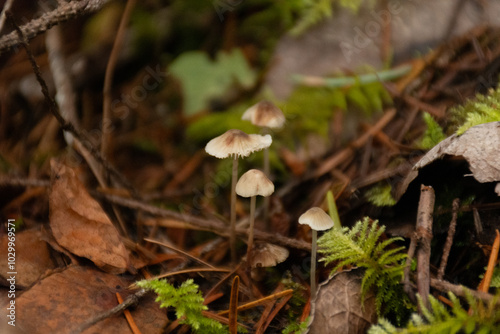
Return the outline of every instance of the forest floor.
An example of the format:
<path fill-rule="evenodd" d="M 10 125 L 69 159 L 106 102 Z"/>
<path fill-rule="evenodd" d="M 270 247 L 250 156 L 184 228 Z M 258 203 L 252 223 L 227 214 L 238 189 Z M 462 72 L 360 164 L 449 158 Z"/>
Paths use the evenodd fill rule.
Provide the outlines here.
<path fill-rule="evenodd" d="M 270 163 L 275 190 L 269 199 L 269 212 L 264 214 L 263 200 L 257 199 L 253 254 L 267 259 L 284 248 L 289 257 L 267 268 L 253 268 L 246 260 L 250 199 L 236 198 L 236 261 L 231 261 L 230 222 L 231 159 L 220 160 L 204 152 L 208 140 L 240 124 L 246 132 L 261 130 L 240 120 L 243 110 L 260 100 L 257 93 L 263 74 L 243 68 L 238 53 L 224 55 L 223 66 L 200 66 L 207 71 L 185 74 L 205 60 L 197 58 L 170 70 L 141 53 L 130 58 L 124 26 L 110 36 L 102 34 L 98 51 L 81 50 L 82 28 L 89 19 L 90 9 L 81 7 L 67 13 L 69 21 L 46 32 L 41 29 L 24 44 L 13 27 L 8 38 L 0 39 L 0 214 L 2 225 L 0 232 L 0 302 L 2 306 L 1 333 L 184 333 L 195 330 L 179 311 L 184 302 L 161 309 L 154 293 L 140 289 L 135 283 L 144 279 L 163 278 L 177 290 L 192 278 L 207 308 L 200 315 L 225 325 L 233 333 L 235 324 L 251 333 L 299 333 L 309 325 L 312 333 L 364 333 L 383 316 L 399 327 L 404 327 L 412 312 L 419 312 L 415 295 L 430 294 L 447 304 L 450 291 L 461 298 L 471 296 L 488 303 L 500 285 L 497 264 L 500 220 L 497 183 L 500 179 L 500 129 L 497 122 L 455 134 L 473 111 L 456 109 L 481 93 L 486 106 L 495 109 L 500 96 L 493 96 L 500 72 L 500 29 L 481 25 L 419 57 L 387 69 L 397 75 L 386 80 L 380 71 L 371 82 L 361 83 L 363 75 L 345 74 L 344 83 L 332 88 L 321 77 L 298 77 L 299 90 L 284 101 L 274 101 L 283 111 L 287 122 L 282 130 L 271 130 Z M 314 206 L 333 214 L 326 197 L 331 191 L 342 226 L 350 228 L 366 216 L 386 228 L 380 240 L 398 237 L 397 245 L 418 262 L 401 283 L 409 305 L 402 311 L 389 308 L 372 293 L 360 305 L 362 274 L 351 265 L 329 278 L 337 263 L 317 263 L 318 299 L 311 299 L 311 228 L 298 224 L 299 216 Z M 183 88 L 196 86 L 200 93 L 215 85 L 228 87 L 220 97 L 188 101 Z M 239 176 L 251 168 L 262 169 L 263 152 L 240 159 Z M 115 24 L 127 15 L 128 6 L 107 11 Z M 486 267 L 492 283 L 480 285 Z M 247 58 L 257 51 L 249 47 L 241 54 Z M 8 15 L 4 25 L 12 26 L 12 18 Z M 498 313 L 491 327 L 500 322 Z M 85 57 L 85 63 L 73 60 Z"/>

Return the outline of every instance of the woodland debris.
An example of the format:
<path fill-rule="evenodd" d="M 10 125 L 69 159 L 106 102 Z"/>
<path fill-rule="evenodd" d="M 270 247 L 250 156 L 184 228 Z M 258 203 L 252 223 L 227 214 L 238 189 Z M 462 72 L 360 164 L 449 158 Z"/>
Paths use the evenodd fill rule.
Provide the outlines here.
<path fill-rule="evenodd" d="M 423 305 L 428 309 L 430 308 L 428 297 L 430 290 L 430 262 L 432 234 L 433 213 L 434 209 L 435 196 L 433 187 L 421 185 L 421 192 L 417 215 L 416 231 L 419 242 L 416 255 L 417 259 L 417 286 L 419 295 L 421 296 Z"/>
<path fill-rule="evenodd" d="M 466 132 L 459 136 L 455 134 L 442 141 L 421 158 L 418 163 L 414 166 L 414 170 L 418 170 L 428 165 L 434 161 L 442 158 L 446 155 L 459 156 L 463 156 L 469 164 L 472 175 L 476 180 L 482 183 L 489 182 L 500 181 L 500 145 L 500 122 L 493 122 L 477 125 L 470 128 Z"/>
<path fill-rule="evenodd" d="M 129 267 L 129 255 L 122 242 L 119 233 L 99 204 L 89 195 L 84 186 L 78 178 L 75 170 L 52 159 L 51 163 L 52 171 L 52 184 L 49 198 L 50 212 L 50 224 L 55 240 L 63 247 L 75 255 L 89 259 L 102 269 L 111 273 L 122 273 Z"/>
<path fill-rule="evenodd" d="M 131 282 L 125 278 L 86 267 L 71 266 L 61 272 L 53 274 L 39 282 L 16 299 L 16 304 L 23 312 L 18 313 L 19 326 L 27 333 L 74 333 L 87 319 L 93 319 L 104 312 L 112 309 L 118 305 L 115 294 L 117 291 L 126 299 L 132 292 L 127 288 Z M 168 321 L 167 317 L 158 307 L 153 298 L 144 298 L 139 305 L 131 311 L 135 321 L 144 333 L 162 333 L 162 329 Z M 125 333 L 130 330 L 124 317 L 113 317 L 108 313 L 106 319 L 97 323 L 89 329 L 88 333 L 106 333 L 111 328 L 117 333 Z M 130 306 L 130 302 L 125 305 Z M 124 307 L 120 307 L 122 312 Z"/>
<path fill-rule="evenodd" d="M 363 271 L 359 269 L 354 270 L 339 272 L 319 286 L 317 297 L 312 303 L 311 317 L 308 328 L 310 334 L 351 333 L 365 333 L 371 325 L 376 322 L 377 316 L 375 304 L 375 297 L 373 292 L 368 292 L 362 304 L 361 297 L 361 281 L 363 277 Z"/>

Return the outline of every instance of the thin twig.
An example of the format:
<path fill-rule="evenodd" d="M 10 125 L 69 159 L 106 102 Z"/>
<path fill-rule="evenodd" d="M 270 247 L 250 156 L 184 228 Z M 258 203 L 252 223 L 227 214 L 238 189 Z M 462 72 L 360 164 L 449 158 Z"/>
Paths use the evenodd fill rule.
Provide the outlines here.
<path fill-rule="evenodd" d="M 111 309 L 104 312 L 86 322 L 82 324 L 76 329 L 71 334 L 77 334 L 81 333 L 92 326 L 101 321 L 105 319 L 119 314 L 129 307 L 137 304 L 140 298 L 142 298 L 148 291 L 144 289 L 140 289 L 132 295 L 128 296 L 124 301 L 124 302 L 116 306 Z"/>
<path fill-rule="evenodd" d="M 210 268 L 215 268 L 215 267 L 208 263 L 180 249 L 155 240 L 147 238 L 144 238 L 145 241 L 159 245 L 160 245 L 169 249 L 190 259 L 201 264 L 206 266 Z"/>
<path fill-rule="evenodd" d="M 125 309 L 124 312 L 124 314 L 131 330 L 132 330 L 133 334 L 141 334 L 141 332 L 137 326 L 129 310 Z M 122 297 L 121 296 L 117 291 L 116 294 L 116 295 L 118 303 L 120 303 L 120 304 L 124 302 Z"/>
<path fill-rule="evenodd" d="M 498 230 L 499 229 L 495 230 L 496 233 L 496 237 L 493 243 L 488 263 L 487 269 L 482 281 L 478 290 L 482 291 L 483 292 L 487 292 L 489 289 L 493 275 L 494 269 L 496 265 L 498 257 L 498 255 L 500 247 L 500 234 Z"/>
<path fill-rule="evenodd" d="M 20 35 L 15 31 L 1 37 L 0 40 L 0 54 L 14 47 L 24 43 L 49 29 L 53 26 L 66 21 L 70 19 L 89 14 L 98 10 L 103 7 L 107 0 L 82 0 L 78 1 L 73 1 L 62 3 L 54 10 L 44 14 L 40 17 L 32 20 L 19 29 L 24 37 Z"/>
<path fill-rule="evenodd" d="M 0 14 L 0 32 L 1 32 L 4 26 L 5 21 L 6 17 L 6 12 L 9 11 L 14 1 L 15 0 L 7 0 L 4 5 Z"/>
<path fill-rule="evenodd" d="M 143 211 L 159 217 L 171 218 L 197 226 L 222 236 L 229 236 L 227 225 L 224 221 L 214 218 L 210 220 L 193 216 L 188 214 L 180 213 L 156 207 L 134 199 L 119 197 L 121 196 L 98 194 L 110 202 L 129 208 Z M 273 234 L 255 230 L 254 235 L 255 240 L 263 241 L 290 248 L 311 251 L 311 244 L 304 241 L 290 238 L 277 234 Z M 236 228 L 236 234 L 245 240 L 248 236 L 248 232 L 246 228 Z"/>
<path fill-rule="evenodd" d="M 380 131 L 393 119 L 396 114 L 396 109 L 391 109 L 385 113 L 373 127 L 372 127 L 361 136 L 350 144 L 349 146 L 323 161 L 320 167 L 313 173 L 312 178 L 316 178 L 321 176 L 329 172 L 343 162 L 352 156 L 356 150 L 360 148 L 365 145 L 369 138 L 370 138 L 378 132 Z"/>
<path fill-rule="evenodd" d="M 50 96 L 47 85 L 41 74 L 40 69 L 29 47 L 26 37 L 14 20 L 11 13 L 7 11 L 6 15 L 19 36 L 21 43 L 27 54 L 37 80 L 41 87 L 42 92 L 51 112 L 57 120 L 64 131 L 68 131 L 70 133 L 83 144 L 84 147 L 89 150 L 96 160 L 126 188 L 136 195 L 136 191 L 124 177 L 106 160 L 102 156 L 91 143 L 91 140 L 76 128 L 71 122 L 67 122 L 60 113 L 57 105 L 53 98 Z"/>
<path fill-rule="evenodd" d="M 430 257 L 431 249 L 433 213 L 434 207 L 435 197 L 433 188 L 429 186 L 421 185 L 421 190 L 417 216 L 416 231 L 419 242 L 419 246 L 417 250 L 417 286 L 418 292 L 422 299 L 423 304 L 426 308 L 430 307 L 428 297 L 430 290 Z"/>
<path fill-rule="evenodd" d="M 403 280 L 404 290 L 407 294 L 409 296 L 413 299 L 414 296 L 410 281 L 411 263 L 414 256 L 417 244 L 418 243 L 416 231 L 415 233 L 412 233 L 411 239 L 405 264 Z"/>
<path fill-rule="evenodd" d="M 437 276 L 439 280 L 443 279 L 448 259 L 453 241 L 454 236 L 456 228 L 458 211 L 460 203 L 460 200 L 457 198 L 453 200 L 452 207 L 452 218 L 449 226 L 447 238 L 444 247 L 441 261 Z"/>
<path fill-rule="evenodd" d="M 105 157 L 109 155 L 109 147 L 111 131 L 112 117 L 111 104 L 112 100 L 111 91 L 114 72 L 118 58 L 122 48 L 124 33 L 125 35 L 125 29 L 129 21 L 131 14 L 137 0 L 128 0 L 124 10 L 109 58 L 105 73 L 103 92 L 103 114 L 102 125 L 101 148 L 101 154 Z"/>
<path fill-rule="evenodd" d="M 495 296 L 488 293 L 474 290 L 468 288 L 462 285 L 456 285 L 451 283 L 444 280 L 440 280 L 433 278 L 430 279 L 430 284 L 433 288 L 443 292 L 447 292 L 449 291 L 459 297 L 466 297 L 466 294 L 470 294 L 475 298 L 479 299 L 485 302 L 490 302 Z M 497 299 L 496 304 L 500 306 L 500 300 Z"/>

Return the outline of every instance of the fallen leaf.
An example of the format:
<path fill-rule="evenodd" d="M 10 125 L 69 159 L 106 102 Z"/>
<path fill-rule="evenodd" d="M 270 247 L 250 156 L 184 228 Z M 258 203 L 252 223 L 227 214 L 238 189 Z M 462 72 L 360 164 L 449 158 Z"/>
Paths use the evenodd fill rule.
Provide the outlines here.
<path fill-rule="evenodd" d="M 122 273 L 126 270 L 129 263 L 129 256 L 117 230 L 98 203 L 89 195 L 84 186 L 78 178 L 74 169 L 52 160 L 51 165 L 52 170 L 51 185 L 51 191 L 49 196 L 50 218 L 50 224 L 55 240 L 63 247 L 75 255 L 89 259 L 103 270 L 113 273 Z"/>
<path fill-rule="evenodd" d="M 481 183 L 500 181 L 500 122 L 491 122 L 472 127 L 459 136 L 455 134 L 442 141 L 428 152 L 416 163 L 400 185 L 396 188 L 395 197 L 398 201 L 407 190 L 410 184 L 419 176 L 419 172 L 425 167 L 448 156 L 464 158 L 467 163 L 474 179 Z M 451 164 L 447 162 L 451 169 Z"/>
<path fill-rule="evenodd" d="M 49 248 L 46 242 L 41 239 L 42 233 L 33 229 L 16 232 L 15 241 L 15 269 L 11 271 L 8 267 L 7 256 L 0 257 L 0 270 L 1 276 L 5 279 L 9 277 L 4 276 L 8 272 L 17 272 L 16 279 L 16 288 L 25 288 L 31 285 L 35 282 L 48 270 L 53 269 L 55 265 L 51 257 Z M 8 242 L 7 235 L 0 239 L 0 246 L 1 254 L 8 254 Z"/>
<path fill-rule="evenodd" d="M 316 298 L 312 305 L 310 325 L 309 323 L 309 333 L 319 334 L 340 333 L 350 334 L 361 333 L 366 333 L 371 324 L 375 323 L 377 318 L 375 303 L 375 299 L 373 293 L 368 293 L 364 300 L 364 304 L 361 303 L 361 281 L 363 276 L 361 270 L 358 269 L 350 271 L 344 271 L 337 274 L 324 283 L 320 285 Z"/>
<path fill-rule="evenodd" d="M 124 299 L 133 292 L 127 288 L 133 282 L 124 278 L 85 267 L 71 266 L 62 272 L 52 274 L 35 285 L 16 299 L 16 310 L 23 310 L 17 313 L 16 326 L 22 329 L 26 333 L 71 333 L 84 323 L 117 305 L 116 292 L 120 293 Z M 140 299 L 138 306 L 130 310 L 135 321 L 142 333 L 162 333 L 168 320 L 165 314 L 151 296 Z M 128 325 L 123 315 L 111 317 L 99 322 L 83 332 L 87 334 L 94 333 L 131 333 Z"/>
<path fill-rule="evenodd" d="M 478 125 L 470 128 L 460 136 L 454 135 L 447 138 L 434 147 L 417 162 L 413 168 L 417 170 L 446 155 L 459 156 L 463 156 L 469 164 L 471 172 L 476 180 L 482 183 L 496 181 L 500 181 L 500 122 L 493 122 Z"/>

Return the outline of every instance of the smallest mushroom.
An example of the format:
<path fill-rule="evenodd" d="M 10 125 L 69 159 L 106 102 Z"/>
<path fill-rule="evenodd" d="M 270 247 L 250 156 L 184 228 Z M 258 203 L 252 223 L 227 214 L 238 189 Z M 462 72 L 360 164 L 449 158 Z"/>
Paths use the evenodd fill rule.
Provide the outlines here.
<path fill-rule="evenodd" d="M 253 249 L 251 263 L 250 261 L 252 279 L 259 281 L 263 278 L 263 273 L 262 268 L 267 267 L 273 267 L 280 263 L 285 261 L 289 255 L 289 251 L 285 248 L 273 244 L 265 243 L 257 243 Z"/>
<path fill-rule="evenodd" d="M 313 207 L 301 215 L 298 220 L 300 224 L 304 224 L 310 226 L 312 230 L 312 238 L 311 261 L 311 284 L 310 282 L 311 290 L 311 301 L 315 297 L 316 291 L 316 263 L 317 241 L 317 231 L 322 231 L 330 229 L 334 226 L 334 222 L 330 217 L 325 211 L 318 207 Z"/>
<path fill-rule="evenodd" d="M 256 169 L 251 169 L 241 176 L 236 185 L 236 193 L 243 197 L 251 197 L 250 212 L 250 224 L 248 236 L 247 261 L 251 263 L 251 254 L 253 243 L 253 233 L 255 217 L 256 196 L 259 195 L 265 197 L 270 196 L 274 191 L 274 184 L 268 179 L 264 173 Z"/>

